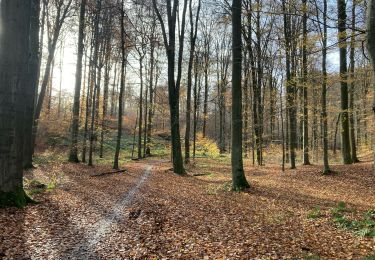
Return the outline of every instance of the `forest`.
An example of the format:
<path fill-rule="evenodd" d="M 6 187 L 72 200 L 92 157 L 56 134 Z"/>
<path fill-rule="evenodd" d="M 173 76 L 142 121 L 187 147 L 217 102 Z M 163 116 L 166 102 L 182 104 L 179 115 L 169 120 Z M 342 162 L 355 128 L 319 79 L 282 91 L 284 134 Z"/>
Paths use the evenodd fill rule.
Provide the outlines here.
<path fill-rule="evenodd" d="M 43 0 L 0 0 L 0 259 L 333 259 L 375 260 L 375 167 L 375 0 Z"/>

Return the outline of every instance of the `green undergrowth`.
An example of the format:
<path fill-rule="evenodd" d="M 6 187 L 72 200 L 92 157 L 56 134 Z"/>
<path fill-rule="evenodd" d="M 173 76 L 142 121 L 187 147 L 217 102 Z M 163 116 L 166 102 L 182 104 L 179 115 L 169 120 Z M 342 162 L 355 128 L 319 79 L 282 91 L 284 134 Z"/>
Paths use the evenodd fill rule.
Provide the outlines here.
<path fill-rule="evenodd" d="M 339 202 L 337 206 L 330 209 L 328 214 L 323 214 L 320 208 L 318 207 L 315 208 L 308 213 L 307 218 L 311 219 L 315 219 L 326 216 L 328 215 L 333 224 L 338 227 L 344 229 L 348 230 L 361 237 L 366 237 L 375 238 L 375 209 L 369 210 L 361 215 L 361 217 L 355 219 L 351 216 L 356 212 L 353 208 L 348 208 L 344 202 Z"/>
<path fill-rule="evenodd" d="M 54 190 L 57 186 L 57 182 L 56 180 L 52 180 L 47 183 L 43 183 L 40 181 L 36 179 L 31 179 L 33 180 L 26 180 L 25 183 L 25 191 L 27 195 L 31 196 L 42 193 L 47 192 Z"/>

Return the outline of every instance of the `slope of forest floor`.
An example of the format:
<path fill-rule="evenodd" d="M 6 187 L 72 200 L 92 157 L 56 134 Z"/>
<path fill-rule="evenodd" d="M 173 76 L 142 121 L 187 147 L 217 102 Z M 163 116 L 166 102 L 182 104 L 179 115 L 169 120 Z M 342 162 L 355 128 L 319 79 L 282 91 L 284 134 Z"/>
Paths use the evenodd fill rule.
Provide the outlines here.
<path fill-rule="evenodd" d="M 248 191 L 240 193 L 230 192 L 230 166 L 227 159 L 198 159 L 188 169 L 188 177 L 176 177 L 170 170 L 170 163 L 161 159 L 152 158 L 135 162 L 126 163 L 126 173 L 105 174 L 99 177 L 94 174 L 112 171 L 109 166 L 91 167 L 66 163 L 53 163 L 42 165 L 26 174 L 26 186 L 40 204 L 28 206 L 24 209 L 0 209 L 0 259 L 28 258 L 39 259 L 65 259 L 72 255 L 72 249 L 90 246 L 90 259 L 142 259 L 153 256 L 159 259 L 255 259 L 362 259 L 375 254 L 375 239 L 361 236 L 350 229 L 340 227 L 332 215 L 339 213 L 348 219 L 360 220 L 366 212 L 375 208 L 375 176 L 372 172 L 372 163 L 367 162 L 346 166 L 334 166 L 335 174 L 328 176 L 321 176 L 321 167 L 315 166 L 302 167 L 282 173 L 279 166 L 268 166 L 260 167 L 246 166 L 247 177 L 252 187 Z M 35 191 L 35 183 L 46 183 L 44 192 Z M 105 230 L 101 233 L 97 229 L 98 223 L 105 223 Z M 150 175 L 145 178 L 145 170 L 151 166 Z M 123 205 L 121 197 L 127 201 Z"/>

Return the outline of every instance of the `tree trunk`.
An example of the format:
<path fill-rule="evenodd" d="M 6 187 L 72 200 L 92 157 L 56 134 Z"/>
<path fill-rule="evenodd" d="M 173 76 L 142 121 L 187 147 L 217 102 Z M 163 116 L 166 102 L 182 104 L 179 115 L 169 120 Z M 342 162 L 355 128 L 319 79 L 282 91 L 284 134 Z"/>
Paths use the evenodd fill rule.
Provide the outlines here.
<path fill-rule="evenodd" d="M 125 41 L 125 17 L 124 4 L 124 0 L 122 0 L 121 3 L 121 13 L 120 17 L 121 31 L 121 47 L 120 45 L 121 53 L 121 72 L 120 77 L 121 81 L 120 86 L 119 100 L 118 121 L 117 132 L 116 147 L 114 159 L 113 169 L 119 169 L 119 157 L 121 145 L 122 129 L 122 124 L 123 98 L 125 86 L 125 68 L 126 64 Z"/>
<path fill-rule="evenodd" d="M 190 139 L 191 117 L 191 102 L 192 82 L 192 76 L 193 64 L 197 34 L 198 26 L 199 15 L 201 4 L 200 0 L 198 2 L 198 6 L 197 13 L 195 19 L 195 25 L 194 23 L 192 5 L 192 0 L 189 1 L 190 25 L 190 50 L 189 54 L 188 75 L 187 91 L 186 114 L 186 119 L 185 142 L 185 163 L 188 164 L 190 160 Z"/>
<path fill-rule="evenodd" d="M 295 92 L 295 86 L 294 79 L 292 79 L 291 66 L 292 53 L 291 42 L 291 24 L 290 15 L 288 14 L 288 10 L 286 6 L 285 0 L 282 1 L 284 16 L 284 30 L 286 45 L 286 85 L 287 107 L 287 115 L 289 120 L 287 129 L 288 133 L 288 139 L 289 143 L 288 144 L 290 152 L 290 157 L 291 169 L 296 169 L 296 161 L 295 163 L 296 157 L 295 152 L 297 139 L 296 130 L 297 125 L 296 118 Z"/>
<path fill-rule="evenodd" d="M 92 81 L 94 85 L 93 87 L 93 91 L 91 115 L 91 121 L 89 139 L 89 158 L 88 165 L 93 167 L 93 159 L 94 141 L 96 140 L 95 125 L 95 119 L 98 119 L 98 105 L 97 100 L 99 100 L 99 89 L 100 73 L 101 69 L 99 60 L 99 49 L 100 45 L 99 36 L 99 26 L 101 10 L 101 0 L 96 0 L 96 6 L 94 22 L 94 47 L 92 75 Z"/>
<path fill-rule="evenodd" d="M 139 69 L 140 73 L 140 87 L 139 106 L 139 112 L 138 131 L 138 151 L 137 149 L 138 155 L 138 159 L 142 158 L 142 134 L 143 114 L 143 57 L 140 53 L 139 65 L 140 65 Z"/>
<path fill-rule="evenodd" d="M 241 30 L 241 0 L 233 0 L 232 5 L 232 35 L 233 39 L 232 48 L 233 61 L 232 66 L 232 125 L 231 129 L 232 135 L 232 142 L 231 146 L 232 148 L 231 157 L 233 190 L 241 190 L 249 187 L 249 185 L 244 174 L 242 152 L 242 89 L 241 85 L 242 73 L 242 53 Z"/>
<path fill-rule="evenodd" d="M 28 198 L 23 189 L 23 151 L 25 127 L 27 115 L 26 110 L 31 103 L 30 99 L 32 95 L 27 95 L 31 92 L 28 80 L 30 75 L 28 70 L 29 58 L 29 43 L 30 21 L 34 21 L 35 17 L 31 18 L 31 8 L 35 11 L 35 6 L 31 6 L 31 1 L 17 0 L 2 0 L 0 3 L 0 22 L 1 26 L 0 49 L 0 89 L 2 101 L 0 103 L 0 147 L 1 151 L 0 162 L 0 206 L 14 206 L 23 207 L 28 202 Z M 35 37 L 34 31 L 32 37 Z M 29 119 L 26 123 L 30 123 Z"/>
<path fill-rule="evenodd" d="M 346 0 L 337 0 L 338 18 L 338 38 L 339 42 L 340 62 L 340 67 L 341 101 L 341 121 L 342 131 L 341 135 L 342 139 L 342 147 L 341 147 L 343 163 L 346 164 L 352 164 L 352 159 L 350 149 L 350 133 L 349 129 L 348 104 L 348 86 L 347 81 L 348 77 L 347 72 L 347 60 L 346 23 L 346 17 L 347 19 L 346 10 Z"/>
<path fill-rule="evenodd" d="M 349 103 L 349 113 L 350 135 L 350 140 L 351 150 L 352 162 L 358 164 L 359 160 L 357 156 L 357 148 L 355 131 L 354 110 L 354 102 L 355 78 L 355 44 L 356 40 L 355 33 L 354 29 L 356 25 L 356 0 L 354 0 L 352 4 L 352 27 L 350 47 L 350 80 Z"/>
<path fill-rule="evenodd" d="M 373 65 L 373 71 L 375 76 L 375 2 L 374 0 L 370 0 L 367 7 L 368 9 L 366 25 L 367 27 L 367 49 Z M 375 98 L 374 100 L 373 106 L 372 108 L 375 116 Z M 375 88 L 375 84 L 373 84 L 374 89 Z"/>
<path fill-rule="evenodd" d="M 308 71 L 307 64 L 307 0 L 302 0 L 303 6 L 303 45 L 302 49 L 303 55 L 302 53 L 303 79 L 303 164 L 306 165 L 310 165 L 309 154 L 309 134 L 308 129 L 309 131 L 308 120 L 308 98 L 307 75 Z"/>
<path fill-rule="evenodd" d="M 27 94 L 30 98 L 26 104 L 24 131 L 23 160 L 23 166 L 26 170 L 33 167 L 32 160 L 32 129 L 34 112 L 35 102 L 35 92 L 37 91 L 39 70 L 40 66 L 39 61 L 39 57 L 41 54 L 39 51 L 39 32 L 40 0 L 32 0 L 31 3 L 30 31 L 29 46 L 29 82 L 30 86 L 27 90 Z"/>
<path fill-rule="evenodd" d="M 328 121 L 326 108 L 327 104 L 326 96 L 327 94 L 327 70 L 326 66 L 327 54 L 327 0 L 323 0 L 324 7 L 323 8 L 323 37 L 322 60 L 322 72 L 323 76 L 322 91 L 322 110 L 323 134 L 323 161 L 324 165 L 323 170 L 323 174 L 329 174 L 331 171 L 329 166 L 328 151 Z"/>
<path fill-rule="evenodd" d="M 72 128 L 71 139 L 71 144 L 70 148 L 69 161 L 77 163 L 79 162 L 78 155 L 78 139 L 79 123 L 80 101 L 81 84 L 82 74 L 82 61 L 84 49 L 84 32 L 85 22 L 86 4 L 87 0 L 82 0 L 80 10 L 79 32 L 78 45 L 78 50 L 76 70 L 76 77 L 74 98 L 73 105 L 73 116 L 71 128 Z"/>

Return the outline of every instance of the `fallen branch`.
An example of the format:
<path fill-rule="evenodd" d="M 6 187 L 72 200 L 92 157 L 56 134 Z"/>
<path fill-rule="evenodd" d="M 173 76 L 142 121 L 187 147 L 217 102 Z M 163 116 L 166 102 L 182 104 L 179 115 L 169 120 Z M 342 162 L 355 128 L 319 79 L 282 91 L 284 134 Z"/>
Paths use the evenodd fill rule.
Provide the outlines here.
<path fill-rule="evenodd" d="M 94 174 L 89 177 L 98 177 L 107 175 L 119 173 L 123 173 L 127 171 L 128 170 L 117 170 L 119 171 L 115 171 L 100 173 Z"/>

